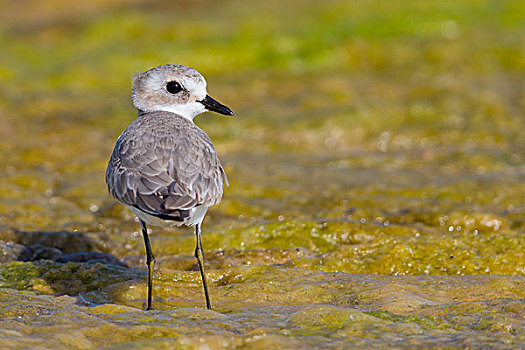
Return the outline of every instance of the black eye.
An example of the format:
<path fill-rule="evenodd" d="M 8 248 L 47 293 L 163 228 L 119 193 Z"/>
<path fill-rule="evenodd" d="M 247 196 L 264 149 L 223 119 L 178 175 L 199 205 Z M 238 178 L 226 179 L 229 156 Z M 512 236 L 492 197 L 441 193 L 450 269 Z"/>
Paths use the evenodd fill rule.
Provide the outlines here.
<path fill-rule="evenodd" d="M 176 94 L 182 90 L 182 88 L 179 83 L 175 82 L 176 81 L 171 81 L 166 84 L 166 89 L 169 93 L 174 94 Z"/>

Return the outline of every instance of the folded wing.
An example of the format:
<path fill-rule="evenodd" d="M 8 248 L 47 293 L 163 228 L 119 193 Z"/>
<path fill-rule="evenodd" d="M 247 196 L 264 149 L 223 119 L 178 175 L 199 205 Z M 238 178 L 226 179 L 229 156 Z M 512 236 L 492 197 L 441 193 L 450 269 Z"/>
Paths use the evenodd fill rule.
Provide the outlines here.
<path fill-rule="evenodd" d="M 212 143 L 208 136 L 196 126 L 181 128 L 170 128 L 169 132 L 160 132 L 132 124 L 119 139 L 110 160 L 106 174 L 106 180 L 110 193 L 118 200 L 123 203 L 137 208 L 149 214 L 177 221 L 184 221 L 190 214 L 191 209 L 201 205 L 210 206 L 216 204 L 221 200 L 225 178 L 225 174 Z M 138 135 L 137 128 L 141 131 Z"/>

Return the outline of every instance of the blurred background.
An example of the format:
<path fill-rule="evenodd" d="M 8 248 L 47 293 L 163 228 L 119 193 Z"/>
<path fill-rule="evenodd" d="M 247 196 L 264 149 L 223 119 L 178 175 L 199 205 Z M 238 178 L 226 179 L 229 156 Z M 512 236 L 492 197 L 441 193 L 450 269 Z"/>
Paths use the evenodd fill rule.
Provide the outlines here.
<path fill-rule="evenodd" d="M 198 69 L 207 79 L 210 94 L 236 111 L 236 118 L 222 118 L 209 112 L 195 120 L 213 139 L 231 183 L 220 206 L 213 208 L 205 221 L 204 243 L 212 268 L 223 268 L 220 252 L 257 251 L 296 266 L 315 270 L 389 274 L 525 274 L 525 117 L 525 3 L 521 1 L 322 1 L 88 1 L 3 1 L 0 16 L 0 225 L 26 231 L 69 231 L 89 234 L 102 242 L 97 248 L 138 266 L 144 252 L 134 217 L 109 197 L 104 182 L 105 168 L 116 139 L 137 114 L 130 101 L 131 75 L 162 63 L 179 63 Z M 153 246 L 161 258 L 183 253 L 192 267 L 193 234 L 183 229 L 170 232 L 154 229 Z M 298 256 L 282 253 L 292 248 L 305 249 Z"/>
<path fill-rule="evenodd" d="M 350 348 L 399 348 L 432 346 L 458 348 L 517 348 L 525 343 L 525 152 L 525 2 L 520 0 L 282 1 L 0 0 L 0 336 L 3 348 L 100 348 L 121 343 L 124 348 L 172 349 L 176 342 L 184 349 L 200 344 L 207 348 Z M 212 302 L 218 314 L 196 308 L 203 306 L 201 280 L 193 254 L 195 238 L 191 229 L 152 229 L 151 241 L 157 262 L 154 284 L 154 312 L 143 314 L 146 295 L 144 246 L 135 217 L 109 197 L 104 181 L 106 165 L 118 136 L 137 115 L 130 101 L 131 75 L 168 62 L 194 67 L 207 78 L 209 94 L 236 111 L 234 119 L 207 112 L 194 120 L 213 140 L 230 181 L 221 204 L 209 210 L 202 232 Z"/>

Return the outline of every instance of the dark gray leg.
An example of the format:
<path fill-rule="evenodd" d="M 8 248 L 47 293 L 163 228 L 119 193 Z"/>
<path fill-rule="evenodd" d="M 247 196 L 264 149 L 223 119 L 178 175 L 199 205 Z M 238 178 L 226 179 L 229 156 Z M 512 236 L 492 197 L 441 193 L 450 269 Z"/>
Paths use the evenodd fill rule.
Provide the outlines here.
<path fill-rule="evenodd" d="M 206 301 L 206 305 L 207 309 L 211 310 L 211 304 L 208 290 L 207 285 L 204 269 L 204 255 L 202 246 L 201 241 L 201 233 L 200 224 L 195 225 L 196 243 L 195 255 L 194 255 L 198 262 L 203 283 Z"/>
<path fill-rule="evenodd" d="M 146 255 L 147 259 L 146 261 L 148 268 L 148 295 L 147 306 L 146 310 L 152 310 L 152 282 L 153 274 L 155 263 L 155 259 L 152 252 L 149 238 L 146 225 L 143 221 L 139 219 L 142 232 L 146 249 Z"/>

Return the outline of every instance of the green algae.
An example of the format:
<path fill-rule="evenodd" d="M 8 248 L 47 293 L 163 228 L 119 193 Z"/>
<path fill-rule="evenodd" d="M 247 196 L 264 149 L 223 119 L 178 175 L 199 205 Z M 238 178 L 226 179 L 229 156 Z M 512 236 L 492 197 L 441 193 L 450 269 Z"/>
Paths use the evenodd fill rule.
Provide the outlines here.
<path fill-rule="evenodd" d="M 21 290 L 33 290 L 48 294 L 70 294 L 75 295 L 81 293 L 99 289 L 115 283 L 142 277 L 142 273 L 119 266 L 100 263 L 91 263 L 85 264 L 69 262 L 65 264 L 55 263 L 51 261 L 44 260 L 36 262 L 13 262 L 0 264 L 0 286 L 3 288 L 13 288 Z"/>
<path fill-rule="evenodd" d="M 416 323 L 422 327 L 428 329 L 428 328 L 435 329 L 448 329 L 453 326 L 443 318 L 438 316 L 424 316 L 402 315 L 397 315 L 390 312 L 380 310 L 382 311 L 374 311 L 367 313 L 370 315 L 384 320 L 402 323 Z"/>
<path fill-rule="evenodd" d="M 98 305 L 91 308 L 90 311 L 92 313 L 99 314 L 97 313 L 112 315 L 116 315 L 125 314 L 133 312 L 140 313 L 142 310 L 129 307 L 121 305 L 109 304 L 100 304 L 102 305 Z"/>
<path fill-rule="evenodd" d="M 168 295 L 156 296 L 155 303 L 161 308 L 148 312 L 126 305 L 109 303 L 92 306 L 78 305 L 76 298 L 65 296 L 39 295 L 34 292 L 0 289 L 0 301 L 6 306 L 0 310 L 2 318 L 0 332 L 10 348 L 29 346 L 46 338 L 45 348 L 67 347 L 80 348 L 108 347 L 121 348 L 147 348 L 155 346 L 189 348 L 200 346 L 223 349 L 234 346 L 258 349 L 272 344 L 278 348 L 290 348 L 300 344 L 299 348 L 318 347 L 339 348 L 345 344 L 370 345 L 374 348 L 379 348 L 386 343 L 392 346 L 405 347 L 410 345 L 463 347 L 474 343 L 480 347 L 516 347 L 523 342 L 523 277 L 495 276 L 456 277 L 452 276 L 407 276 L 403 277 L 322 273 L 310 271 L 275 268 L 250 268 L 252 277 L 228 284 L 211 285 L 216 311 L 172 305 Z M 305 285 L 321 285 L 316 294 L 332 302 L 328 304 L 302 292 Z M 182 280 L 176 287 L 157 280 L 161 290 L 176 289 L 193 293 Z M 115 301 L 119 298 L 109 286 L 104 289 L 105 297 Z M 348 305 L 349 294 L 339 292 L 352 290 L 357 302 Z M 268 282 L 281 281 L 286 278 L 289 292 L 283 292 L 283 284 Z M 61 336 L 50 338 L 50 332 Z M 290 299 L 290 291 L 296 296 Z M 426 301 L 416 304 L 417 299 Z"/>
<path fill-rule="evenodd" d="M 14 262 L 3 265 L 0 275 L 1 283 L 2 288 L 14 288 L 22 290 L 32 288 L 35 283 L 39 283 L 41 281 L 34 281 L 41 275 L 41 271 L 35 265 L 27 263 L 19 262 Z"/>
<path fill-rule="evenodd" d="M 353 323 L 358 323 L 362 324 L 367 323 L 381 323 L 381 321 L 372 316 L 369 316 L 356 310 L 344 309 L 328 306 L 316 306 L 303 310 L 299 311 L 291 315 L 288 320 L 290 322 L 295 326 L 309 331 L 310 332 L 304 335 L 314 335 L 323 332 L 333 333 L 334 331 L 339 330 Z"/>
<path fill-rule="evenodd" d="M 213 247 L 216 251 L 208 253 L 210 265 L 217 269 L 247 264 L 264 265 L 275 263 L 329 272 L 338 271 L 357 273 L 402 274 L 458 275 L 481 274 L 523 274 L 525 270 L 525 251 L 515 248 L 525 246 L 525 237 L 508 229 L 478 231 L 465 229 L 457 230 L 458 222 L 453 226 L 446 223 L 436 228 L 387 223 L 384 218 L 370 223 L 325 221 L 321 222 L 284 220 L 261 225 L 221 228 L 206 234 L 203 240 L 204 247 Z M 191 254 L 194 248 L 194 238 L 192 234 L 178 234 L 170 236 L 164 234 L 152 238 L 154 250 L 162 255 L 178 254 L 177 259 L 170 259 L 165 263 L 185 270 L 194 269 L 196 263 Z M 137 250 L 142 250 L 142 243 L 139 237 L 133 239 Z M 174 245 L 168 245 L 161 243 L 169 241 Z M 164 259 L 160 259 L 158 264 L 164 264 Z"/>
<path fill-rule="evenodd" d="M 525 253 L 524 121 L 525 105 L 521 93 L 524 82 L 522 3 L 518 1 L 444 1 L 432 3 L 366 0 L 358 2 L 269 2 L 199 3 L 96 1 L 77 6 L 64 1 L 12 3 L 1 13 L 0 52 L 0 233 L 2 247 L 40 245 L 66 252 L 105 252 L 125 261 L 131 268 L 98 263 L 10 262 L 0 264 L 0 338 L 5 348 L 218 348 L 516 348 L 523 344 Z M 103 173 L 115 139 L 136 114 L 129 104 L 129 75 L 161 63 L 183 63 L 196 68 L 207 77 L 211 94 L 230 106 L 239 118 L 225 120 L 206 115 L 195 120 L 213 139 L 230 181 L 222 203 L 208 212 L 202 231 L 214 313 L 203 310 L 202 285 L 193 252 L 196 239 L 189 229 L 152 229 L 151 239 L 157 263 L 154 279 L 154 313 L 143 312 L 146 294 L 144 249 L 139 227 L 130 212 L 107 197 Z M 6 260 L 20 258 L 15 250 L 9 250 Z"/>

